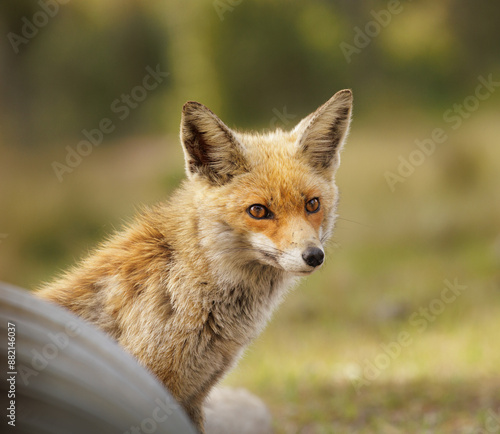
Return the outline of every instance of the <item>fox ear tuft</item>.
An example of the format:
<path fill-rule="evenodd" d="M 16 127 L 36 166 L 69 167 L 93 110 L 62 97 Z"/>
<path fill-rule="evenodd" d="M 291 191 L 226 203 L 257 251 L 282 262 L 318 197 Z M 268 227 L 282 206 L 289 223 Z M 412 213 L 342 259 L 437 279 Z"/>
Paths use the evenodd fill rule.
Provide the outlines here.
<path fill-rule="evenodd" d="M 189 101 L 183 107 L 181 125 L 181 140 L 184 150 L 186 165 L 186 172 L 189 178 L 199 175 L 214 185 L 223 185 L 237 175 L 248 171 L 243 152 L 243 147 L 234 134 L 213 112 L 199 102 Z"/>
<path fill-rule="evenodd" d="M 313 168 L 330 177 L 334 174 L 340 163 L 340 152 L 348 133 L 350 123 L 352 108 L 352 92 L 349 90 L 343 90 L 336 93 L 333 97 L 311 114 L 302 120 L 296 127 L 294 131 L 298 134 L 298 148 Z"/>

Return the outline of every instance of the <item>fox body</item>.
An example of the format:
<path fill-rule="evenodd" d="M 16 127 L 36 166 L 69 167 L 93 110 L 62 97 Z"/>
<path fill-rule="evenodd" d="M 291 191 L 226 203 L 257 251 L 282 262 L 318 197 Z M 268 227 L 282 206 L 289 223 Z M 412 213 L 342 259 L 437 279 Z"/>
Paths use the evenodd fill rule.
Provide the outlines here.
<path fill-rule="evenodd" d="M 333 231 L 338 193 L 334 181 L 334 174 L 340 162 L 339 154 L 348 131 L 353 97 L 349 90 L 339 92 L 316 111 L 304 119 L 290 132 L 277 131 L 264 135 L 239 133 L 230 129 L 207 108 L 197 102 L 189 102 L 182 108 L 181 139 L 185 155 L 187 179 L 167 202 L 145 210 L 125 229 L 115 235 L 76 267 L 52 283 L 45 285 L 37 294 L 72 311 L 105 331 L 159 378 L 181 404 L 198 428 L 203 431 L 202 404 L 209 391 L 237 360 L 243 349 L 260 332 L 288 289 L 301 276 L 308 275 L 320 266 L 324 259 L 324 245 Z"/>

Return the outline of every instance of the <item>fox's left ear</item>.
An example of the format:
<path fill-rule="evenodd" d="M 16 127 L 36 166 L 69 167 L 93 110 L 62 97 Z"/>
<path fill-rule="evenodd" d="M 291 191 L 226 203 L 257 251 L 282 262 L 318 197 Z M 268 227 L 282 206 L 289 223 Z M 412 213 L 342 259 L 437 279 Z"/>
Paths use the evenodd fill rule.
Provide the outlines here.
<path fill-rule="evenodd" d="M 334 174 L 340 163 L 340 152 L 348 133 L 350 123 L 352 108 L 352 92 L 349 90 L 343 90 L 336 93 L 333 97 L 311 114 L 305 118 L 296 126 L 294 130 L 298 135 L 298 152 L 302 153 L 312 167 L 325 175 L 329 178 Z"/>

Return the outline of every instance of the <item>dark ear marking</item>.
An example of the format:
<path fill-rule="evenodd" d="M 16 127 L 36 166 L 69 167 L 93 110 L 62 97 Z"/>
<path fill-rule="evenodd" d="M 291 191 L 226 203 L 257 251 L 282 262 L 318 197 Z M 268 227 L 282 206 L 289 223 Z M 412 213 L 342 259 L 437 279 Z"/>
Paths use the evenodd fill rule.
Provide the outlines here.
<path fill-rule="evenodd" d="M 337 93 L 328 101 L 315 112 L 304 119 L 295 129 L 299 134 L 298 144 L 299 150 L 305 157 L 311 166 L 321 172 L 333 174 L 338 166 L 340 161 L 339 154 L 348 132 L 350 121 L 352 105 L 352 92 L 349 90 L 344 90 Z"/>
<path fill-rule="evenodd" d="M 323 163 L 323 167 L 326 169 L 330 166 L 346 133 L 348 127 L 348 123 L 350 118 L 350 108 L 345 107 L 338 111 L 338 116 L 332 123 L 329 129 L 327 137 L 330 144 L 329 152 L 327 157 Z"/>
<path fill-rule="evenodd" d="M 236 175 L 248 171 L 243 153 L 243 147 L 234 134 L 215 114 L 202 104 L 191 101 L 185 104 L 183 108 L 181 126 L 181 140 L 185 151 L 186 171 L 189 177 L 198 175 L 215 185 L 221 185 L 227 183 Z"/>

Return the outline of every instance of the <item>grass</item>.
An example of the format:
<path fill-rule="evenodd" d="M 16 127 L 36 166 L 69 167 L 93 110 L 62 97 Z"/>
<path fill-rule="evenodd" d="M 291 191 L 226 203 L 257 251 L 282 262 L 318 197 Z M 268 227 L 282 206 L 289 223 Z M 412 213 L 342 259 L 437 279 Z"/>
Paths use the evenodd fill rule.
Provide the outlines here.
<path fill-rule="evenodd" d="M 407 157 L 414 148 L 414 138 L 424 138 L 435 126 L 432 120 L 404 116 L 388 125 L 387 120 L 356 120 L 337 177 L 342 194 L 337 229 L 324 267 L 291 292 L 265 331 L 247 351 L 239 366 L 225 379 L 226 384 L 245 387 L 264 399 L 273 411 L 276 433 L 476 433 L 500 431 L 500 346 L 497 339 L 500 326 L 500 202 L 497 178 L 500 168 L 498 112 L 481 112 L 471 117 L 410 176 L 391 193 L 383 174 L 397 169 L 399 155 Z M 134 205 L 159 201 L 183 176 L 182 154 L 175 139 L 163 141 L 145 140 L 100 147 L 59 185 L 49 166 L 53 160 L 64 158 L 64 144 L 51 155 L 28 155 L 7 147 L 0 162 L 0 177 L 4 187 L 3 206 L 10 211 L 3 216 L 0 232 L 9 234 L 0 245 L 0 275 L 3 280 L 30 287 L 70 264 L 126 218 L 134 214 Z M 443 302 L 444 280 L 466 286 L 452 302 Z M 430 320 L 423 317 L 422 308 L 430 309 Z M 406 345 L 401 345 L 401 332 L 406 333 Z"/>

